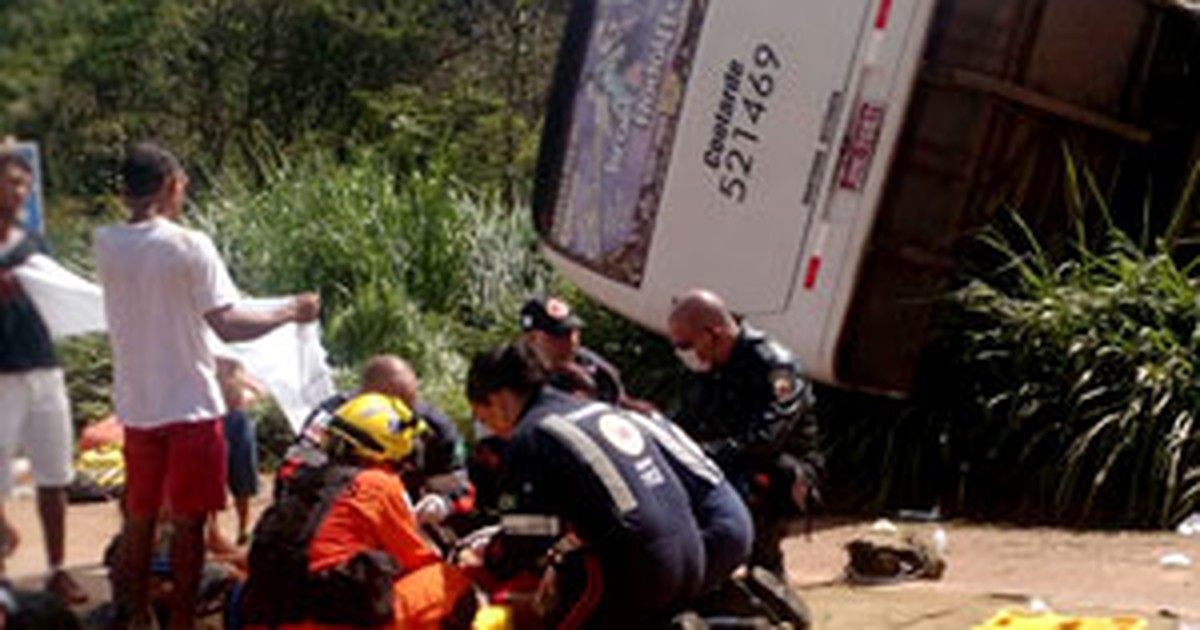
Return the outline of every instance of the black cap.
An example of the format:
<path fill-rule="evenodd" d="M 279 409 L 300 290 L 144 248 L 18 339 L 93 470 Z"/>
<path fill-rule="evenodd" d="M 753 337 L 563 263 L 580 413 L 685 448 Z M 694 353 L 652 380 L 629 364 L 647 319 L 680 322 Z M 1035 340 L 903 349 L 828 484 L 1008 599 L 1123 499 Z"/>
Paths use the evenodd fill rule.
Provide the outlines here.
<path fill-rule="evenodd" d="M 554 297 L 544 299 L 538 298 L 532 299 L 525 303 L 520 312 L 520 327 L 523 332 L 538 330 L 557 336 L 566 335 L 582 326 L 582 321 L 574 315 L 569 305 L 561 299 Z"/>

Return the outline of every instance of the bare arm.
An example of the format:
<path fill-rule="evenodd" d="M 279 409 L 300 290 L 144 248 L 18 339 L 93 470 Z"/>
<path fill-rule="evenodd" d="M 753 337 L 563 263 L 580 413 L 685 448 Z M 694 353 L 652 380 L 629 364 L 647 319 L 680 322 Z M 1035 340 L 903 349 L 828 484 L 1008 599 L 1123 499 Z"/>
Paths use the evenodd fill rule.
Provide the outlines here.
<path fill-rule="evenodd" d="M 268 333 L 281 325 L 292 322 L 301 323 L 314 321 L 320 313 L 320 297 L 312 293 L 306 293 L 295 296 L 287 304 L 272 310 L 251 310 L 239 309 L 234 305 L 228 305 L 206 312 L 204 317 L 215 333 L 225 342 L 235 342 L 251 340 Z"/>

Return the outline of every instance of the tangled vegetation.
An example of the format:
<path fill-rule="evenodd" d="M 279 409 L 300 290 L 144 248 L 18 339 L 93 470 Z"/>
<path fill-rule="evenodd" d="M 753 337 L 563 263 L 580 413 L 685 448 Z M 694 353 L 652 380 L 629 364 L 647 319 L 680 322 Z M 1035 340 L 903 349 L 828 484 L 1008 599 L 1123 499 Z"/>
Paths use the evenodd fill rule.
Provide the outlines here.
<path fill-rule="evenodd" d="M 1050 254 L 1016 212 L 1003 213 L 982 238 L 992 262 L 951 294 L 953 316 L 914 405 L 857 406 L 843 402 L 842 415 L 882 413 L 839 434 L 840 465 L 874 505 L 939 505 L 956 513 L 1006 519 L 1169 527 L 1200 507 L 1200 380 L 1200 298 L 1194 264 L 1181 265 L 1175 256 L 1179 230 L 1171 229 L 1159 240 L 1135 239 L 1112 222 L 1113 211 L 1088 175 L 1082 174 L 1067 199 L 1078 200 L 1073 216 L 1094 215 L 1094 230 L 1081 218 L 1069 249 L 1060 258 Z M 1193 200 L 1195 175 L 1179 203 L 1178 218 Z"/>
<path fill-rule="evenodd" d="M 326 342 L 334 363 L 352 367 L 374 353 L 391 352 L 409 358 L 423 378 L 425 393 L 461 418 L 468 414 L 459 387 L 470 353 L 484 344 L 515 335 L 515 314 L 528 295 L 546 289 L 550 270 L 539 259 L 526 212 L 505 210 L 495 198 L 475 192 L 449 176 L 419 172 L 401 176 L 383 159 L 368 152 L 342 163 L 319 153 L 259 164 L 260 183 L 251 184 L 232 174 L 219 181 L 197 211 L 197 218 L 215 237 L 240 286 L 252 295 L 313 290 L 322 295 Z"/>

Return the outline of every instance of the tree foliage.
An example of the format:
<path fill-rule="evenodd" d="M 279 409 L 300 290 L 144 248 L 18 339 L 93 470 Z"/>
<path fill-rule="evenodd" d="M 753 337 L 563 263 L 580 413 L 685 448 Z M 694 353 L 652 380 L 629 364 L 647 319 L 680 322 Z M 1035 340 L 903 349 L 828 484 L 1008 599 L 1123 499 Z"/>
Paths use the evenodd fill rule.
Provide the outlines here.
<path fill-rule="evenodd" d="M 315 289 L 323 295 L 329 346 L 340 365 L 351 366 L 373 352 L 400 352 L 418 364 L 434 397 L 464 415 L 457 384 L 468 352 L 513 332 L 511 318 L 525 294 L 545 285 L 548 271 L 537 259 L 525 211 L 544 98 L 566 2 L 545 0 L 0 0 L 0 132 L 41 143 L 50 209 L 49 228 L 60 258 L 85 274 L 90 268 L 90 228 L 122 217 L 114 176 L 125 146 L 138 139 L 155 138 L 179 154 L 192 174 L 194 199 L 191 215 L 217 236 L 242 287 L 256 295 Z M 91 339 L 64 346 L 77 413 L 88 420 L 107 412 L 108 356 L 103 344 Z"/>
<path fill-rule="evenodd" d="M 511 203 L 526 188 L 545 89 L 563 7 L 556 3 L 455 0 L 384 0 L 345 2 L 330 0 L 25 0 L 0 3 L 0 129 L 43 142 L 56 195 L 90 196 L 111 190 L 112 170 L 123 147 L 132 140 L 153 136 L 176 150 L 193 164 L 213 173 L 252 158 L 263 139 L 286 149 L 316 146 L 351 152 L 363 146 L 390 147 L 399 166 L 439 164 L 446 168 L 467 167 L 461 175 L 473 184 L 506 189 Z"/>

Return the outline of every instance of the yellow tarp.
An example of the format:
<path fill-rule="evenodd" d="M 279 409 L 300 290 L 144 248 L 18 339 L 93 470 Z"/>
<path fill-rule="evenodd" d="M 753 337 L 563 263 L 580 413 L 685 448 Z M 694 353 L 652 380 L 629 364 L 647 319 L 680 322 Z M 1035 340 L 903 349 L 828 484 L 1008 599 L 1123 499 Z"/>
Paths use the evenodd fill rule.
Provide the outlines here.
<path fill-rule="evenodd" d="M 1136 617 L 1095 618 L 1066 616 L 1048 612 L 1033 613 L 1020 609 L 1003 609 L 983 625 L 976 626 L 974 630 L 1147 630 L 1149 624 L 1146 620 Z"/>

